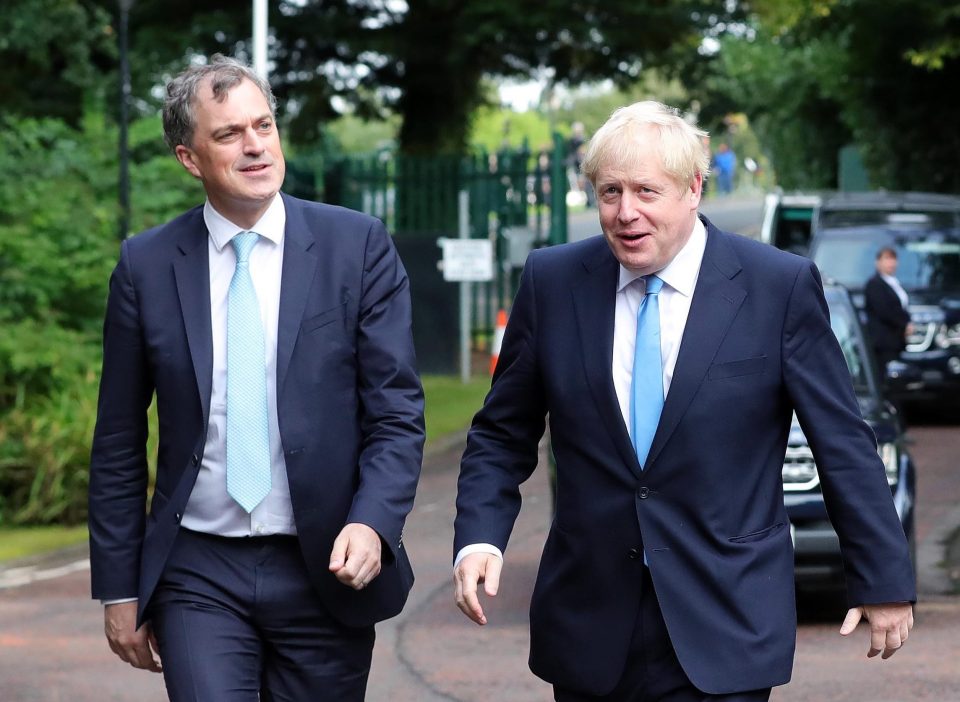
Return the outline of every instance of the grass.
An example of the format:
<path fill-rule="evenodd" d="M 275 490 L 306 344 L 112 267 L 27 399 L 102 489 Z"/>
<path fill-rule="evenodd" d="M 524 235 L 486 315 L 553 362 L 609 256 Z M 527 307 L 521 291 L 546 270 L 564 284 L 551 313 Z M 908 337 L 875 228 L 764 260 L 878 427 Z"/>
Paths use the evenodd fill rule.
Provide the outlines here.
<path fill-rule="evenodd" d="M 473 415 L 480 408 L 491 381 L 485 376 L 476 376 L 464 385 L 459 377 L 449 376 L 427 375 L 422 378 L 426 401 L 427 443 L 450 434 L 461 431 L 468 427 Z M 38 527 L 0 527 L 0 562 L 54 550 L 83 542 L 88 538 L 86 526 L 42 526 Z"/>
<path fill-rule="evenodd" d="M 87 539 L 87 526 L 34 526 L 32 527 L 0 527 L 0 562 L 53 550 L 83 542 Z"/>
<path fill-rule="evenodd" d="M 481 406 L 490 385 L 489 376 L 474 376 L 466 385 L 456 376 L 425 375 L 422 379 L 425 393 L 425 415 L 428 444 L 443 436 L 466 429 L 475 413 Z"/>

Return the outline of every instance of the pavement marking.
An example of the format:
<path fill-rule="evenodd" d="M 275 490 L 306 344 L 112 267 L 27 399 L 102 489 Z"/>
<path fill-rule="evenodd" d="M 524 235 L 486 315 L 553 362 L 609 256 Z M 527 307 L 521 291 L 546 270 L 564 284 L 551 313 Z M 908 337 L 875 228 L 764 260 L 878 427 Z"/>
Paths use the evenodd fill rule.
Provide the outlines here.
<path fill-rule="evenodd" d="M 83 559 L 60 566 L 46 569 L 35 566 L 18 567 L 0 571 L 0 590 L 20 587 L 34 582 L 54 579 L 89 569 L 90 563 L 89 559 Z"/>

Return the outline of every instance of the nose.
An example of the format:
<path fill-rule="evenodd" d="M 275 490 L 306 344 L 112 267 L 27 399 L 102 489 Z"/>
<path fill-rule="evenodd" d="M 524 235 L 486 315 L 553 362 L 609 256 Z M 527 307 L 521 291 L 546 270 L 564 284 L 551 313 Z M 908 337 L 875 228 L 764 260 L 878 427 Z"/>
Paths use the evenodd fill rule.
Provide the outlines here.
<path fill-rule="evenodd" d="M 620 197 L 618 216 L 618 221 L 623 224 L 628 224 L 634 221 L 640 216 L 639 203 L 639 198 L 629 189 L 625 188 Z"/>
<path fill-rule="evenodd" d="M 251 155 L 258 155 L 264 151 L 263 141 L 261 137 L 253 127 L 249 127 L 244 131 L 243 142 L 244 153 Z"/>

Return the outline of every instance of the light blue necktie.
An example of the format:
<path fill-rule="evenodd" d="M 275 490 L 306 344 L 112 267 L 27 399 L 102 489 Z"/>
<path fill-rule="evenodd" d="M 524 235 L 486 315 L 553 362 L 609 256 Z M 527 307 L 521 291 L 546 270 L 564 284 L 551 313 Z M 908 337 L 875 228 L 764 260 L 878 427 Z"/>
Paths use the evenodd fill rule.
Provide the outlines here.
<path fill-rule="evenodd" d="M 636 341 L 630 403 L 630 411 L 633 443 L 641 469 L 645 466 L 664 402 L 663 388 L 658 295 L 664 282 L 654 275 L 645 276 L 646 291 L 638 311 Z"/>
<path fill-rule="evenodd" d="M 259 306 L 249 269 L 249 255 L 260 236 L 254 232 L 240 232 L 231 241 L 237 257 L 236 268 L 229 287 L 227 326 L 227 424 L 226 437 L 227 491 L 249 514 L 271 490 L 271 463 L 268 426 L 265 351 L 265 341 Z"/>

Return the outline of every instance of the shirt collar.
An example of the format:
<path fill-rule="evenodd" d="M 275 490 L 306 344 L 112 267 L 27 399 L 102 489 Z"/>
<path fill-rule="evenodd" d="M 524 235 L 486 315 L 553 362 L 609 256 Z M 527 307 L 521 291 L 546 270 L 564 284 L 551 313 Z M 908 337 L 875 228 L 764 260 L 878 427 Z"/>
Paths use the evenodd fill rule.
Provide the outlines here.
<path fill-rule="evenodd" d="M 233 223 L 217 211 L 208 200 L 204 203 L 203 217 L 212 241 L 218 252 L 224 248 L 236 234 L 242 231 L 254 231 L 262 237 L 267 239 L 276 244 L 280 244 L 283 240 L 286 216 L 282 197 L 278 193 L 260 219 L 248 230 Z"/>
<path fill-rule="evenodd" d="M 880 273 L 880 277 L 890 285 L 893 286 L 900 287 L 900 284 L 898 280 L 895 276 L 889 275 L 884 273 Z"/>
<path fill-rule="evenodd" d="M 655 274 L 679 294 L 689 297 L 693 295 L 706 244 L 706 230 L 701 220 L 697 218 L 690 238 L 668 265 Z M 618 293 L 624 288 L 642 275 L 619 265 Z"/>

